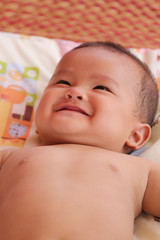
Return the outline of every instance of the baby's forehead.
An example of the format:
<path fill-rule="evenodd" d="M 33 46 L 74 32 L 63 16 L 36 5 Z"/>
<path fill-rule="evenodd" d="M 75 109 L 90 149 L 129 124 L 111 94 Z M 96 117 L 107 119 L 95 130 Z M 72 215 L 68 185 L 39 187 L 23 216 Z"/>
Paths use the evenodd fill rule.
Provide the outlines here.
<path fill-rule="evenodd" d="M 109 55 L 113 57 L 118 61 L 119 60 L 123 62 L 121 62 L 122 66 L 124 66 L 123 61 L 124 58 L 126 61 L 125 63 L 129 65 L 135 69 L 140 68 L 140 64 L 137 61 L 132 53 L 129 54 L 131 55 L 128 55 L 124 52 L 114 49 L 110 47 L 98 46 L 86 46 L 88 47 L 77 48 L 73 49 L 65 54 L 60 61 L 60 63 L 67 58 L 67 60 L 73 62 L 74 60 L 73 56 L 83 56 L 87 55 L 87 53 L 93 53 L 97 54 L 97 59 L 101 59 L 99 58 L 105 56 L 107 57 Z M 90 59 L 92 60 L 92 54 L 91 55 Z M 85 59 L 81 59 L 84 61 L 85 61 Z"/>
<path fill-rule="evenodd" d="M 130 69 L 130 75 L 135 75 L 136 73 L 136 78 L 137 78 L 140 72 L 140 68 L 135 60 L 123 53 L 117 51 L 111 48 L 103 47 L 96 47 L 92 46 L 90 47 L 85 47 L 71 50 L 64 55 L 58 64 L 55 71 L 56 73 L 60 69 L 64 67 L 68 67 L 74 65 L 75 62 L 75 58 L 79 63 L 80 65 L 87 61 L 87 63 L 93 61 L 93 55 L 94 53 L 95 64 L 96 64 L 94 69 L 93 67 L 93 71 L 101 65 L 97 64 L 95 63 L 97 62 L 105 62 L 106 60 L 106 67 L 109 62 L 114 65 L 118 68 L 122 68 L 124 72 Z M 85 71 L 85 67 L 84 65 L 84 69 Z"/>

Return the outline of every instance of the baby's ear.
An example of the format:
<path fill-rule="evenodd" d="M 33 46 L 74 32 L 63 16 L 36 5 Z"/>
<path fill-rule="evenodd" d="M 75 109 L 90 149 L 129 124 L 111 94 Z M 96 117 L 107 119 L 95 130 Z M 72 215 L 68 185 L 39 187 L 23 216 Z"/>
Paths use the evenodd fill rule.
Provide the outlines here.
<path fill-rule="evenodd" d="M 148 124 L 144 123 L 138 123 L 128 138 L 126 142 L 126 146 L 127 146 L 132 149 L 134 150 L 138 150 L 139 149 L 149 140 L 151 133 L 151 128 Z"/>

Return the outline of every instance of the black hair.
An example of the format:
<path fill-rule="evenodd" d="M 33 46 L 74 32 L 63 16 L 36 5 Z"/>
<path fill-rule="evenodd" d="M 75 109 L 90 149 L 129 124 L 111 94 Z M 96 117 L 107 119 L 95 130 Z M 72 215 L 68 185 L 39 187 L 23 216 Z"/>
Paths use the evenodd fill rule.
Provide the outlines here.
<path fill-rule="evenodd" d="M 158 91 L 155 77 L 154 76 L 148 66 L 143 62 L 135 55 L 128 49 L 125 48 L 119 44 L 118 44 L 111 42 L 103 41 L 100 41 L 96 42 L 89 42 L 83 43 L 73 49 L 74 50 L 86 47 L 101 47 L 108 50 L 121 54 L 125 54 L 127 56 L 139 66 L 140 74 L 140 82 L 139 86 L 137 86 L 136 90 L 137 94 L 136 98 L 137 108 L 136 110 L 139 118 L 140 118 L 140 120 L 147 123 L 152 127 L 157 109 L 158 105 Z M 135 81 L 136 83 L 137 85 L 137 81 Z"/>

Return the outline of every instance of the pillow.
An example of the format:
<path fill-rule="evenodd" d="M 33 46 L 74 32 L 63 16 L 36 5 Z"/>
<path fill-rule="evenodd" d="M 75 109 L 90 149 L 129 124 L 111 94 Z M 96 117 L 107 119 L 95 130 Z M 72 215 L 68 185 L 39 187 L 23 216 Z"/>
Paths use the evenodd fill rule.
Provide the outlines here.
<path fill-rule="evenodd" d="M 38 103 L 43 91 L 54 71 L 55 67 L 61 56 L 57 41 L 40 37 L 30 37 L 16 34 L 2 33 L 1 31 L 0 36 L 0 123 L 1 121 L 0 130 L 0 149 L 4 149 L 4 147 L 27 147 L 40 144 L 38 138 L 35 133 L 34 116 L 35 109 Z"/>

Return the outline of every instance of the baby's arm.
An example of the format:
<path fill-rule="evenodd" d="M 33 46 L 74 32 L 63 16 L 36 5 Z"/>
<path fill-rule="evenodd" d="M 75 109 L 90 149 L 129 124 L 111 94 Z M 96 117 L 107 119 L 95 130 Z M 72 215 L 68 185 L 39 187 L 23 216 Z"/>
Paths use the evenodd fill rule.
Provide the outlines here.
<path fill-rule="evenodd" d="M 160 217 L 160 164 L 159 164 L 152 162 L 151 163 L 151 167 L 150 172 L 148 178 L 148 183 L 146 189 L 145 196 L 144 194 L 143 206 L 143 210 L 148 213 L 154 216 Z"/>

